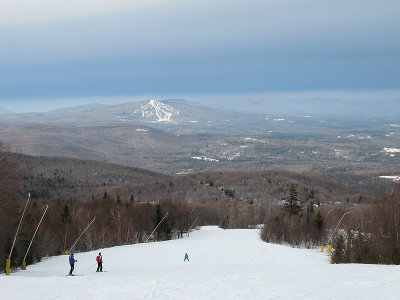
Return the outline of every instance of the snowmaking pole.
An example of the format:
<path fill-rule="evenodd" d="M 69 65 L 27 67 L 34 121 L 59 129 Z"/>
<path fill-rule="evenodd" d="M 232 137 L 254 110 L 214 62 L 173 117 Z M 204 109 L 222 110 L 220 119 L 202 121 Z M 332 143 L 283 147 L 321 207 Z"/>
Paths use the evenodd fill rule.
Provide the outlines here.
<path fill-rule="evenodd" d="M 338 223 L 333 231 L 332 231 L 330 239 L 330 249 L 328 246 L 328 252 L 331 253 L 332 251 L 332 241 L 334 233 L 343 219 L 345 215 L 352 213 L 353 213 L 353 211 L 349 211 L 345 213 L 344 213 Z M 333 263 L 332 257 L 331 259 L 331 263 Z"/>
<path fill-rule="evenodd" d="M 190 213 L 191 214 L 192 214 L 197 205 L 197 202 L 196 202 Z"/>
<path fill-rule="evenodd" d="M 15 245 L 16 239 L 17 236 L 22 223 L 22 220 L 26 210 L 28 203 L 30 199 L 30 193 L 28 193 L 28 198 L 24 208 L 23 213 L 20 220 L 17 230 L 15 234 L 13 242 L 9 255 L 8 259 L 6 259 L 6 275 L 10 275 L 10 271 L 11 259 L 12 252 Z"/>
<path fill-rule="evenodd" d="M 163 221 L 167 216 L 168 215 L 168 211 L 166 214 L 158 224 L 153 231 L 146 240 L 146 244 L 152 235 Z"/>
<path fill-rule="evenodd" d="M 328 241 L 327 246 L 327 248 L 329 253 L 332 252 L 332 246 Z M 325 220 L 326 222 L 326 220 L 329 215 L 335 208 L 333 208 L 329 210 L 326 216 Z M 321 252 L 323 252 L 324 247 L 322 244 L 321 248 Z"/>
<path fill-rule="evenodd" d="M 39 227 L 45 215 L 48 208 L 48 206 L 47 204 L 44 212 L 41 218 L 37 227 L 31 240 L 25 255 L 23 259 L 22 266 L 21 265 L 21 270 L 26 270 L 26 264 L 25 260 L 29 251 L 36 234 Z"/>
<path fill-rule="evenodd" d="M 69 254 L 70 253 L 75 245 L 81 237 L 86 231 L 95 220 L 95 216 L 94 218 L 85 229 L 80 235 L 76 241 L 74 243 L 69 250 Z"/>
<path fill-rule="evenodd" d="M 196 223 L 199 218 L 199 216 L 198 216 L 191 226 L 189 228 L 187 232 L 187 236 L 189 237 L 189 233 L 194 224 Z"/>

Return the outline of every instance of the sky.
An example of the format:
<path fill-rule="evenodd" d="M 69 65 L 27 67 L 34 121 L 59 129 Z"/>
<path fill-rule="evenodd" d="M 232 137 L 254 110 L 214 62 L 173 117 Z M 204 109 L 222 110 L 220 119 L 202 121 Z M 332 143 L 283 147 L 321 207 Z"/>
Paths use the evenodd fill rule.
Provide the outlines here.
<path fill-rule="evenodd" d="M 218 101 L 218 95 L 241 95 L 254 94 L 263 95 L 328 91 L 348 93 L 373 91 L 393 94 L 400 99 L 400 2 L 396 0 L 338 0 L 334 1 L 306 0 L 291 1 L 287 0 L 221 0 L 217 1 L 171 0 L 0 0 L 0 106 L 13 111 L 22 111 L 40 104 L 50 109 L 90 102 L 94 99 L 107 104 L 135 98 L 157 96 L 163 97 L 195 95 L 203 100 L 210 94 Z"/>

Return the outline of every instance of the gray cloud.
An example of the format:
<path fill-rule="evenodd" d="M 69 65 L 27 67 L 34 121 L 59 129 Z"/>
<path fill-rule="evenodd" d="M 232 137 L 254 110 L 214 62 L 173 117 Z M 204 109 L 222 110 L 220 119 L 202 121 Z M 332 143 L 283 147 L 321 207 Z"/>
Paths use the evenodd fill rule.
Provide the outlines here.
<path fill-rule="evenodd" d="M 400 39 L 397 31 L 400 26 L 400 4 L 396 1 L 265 1 L 204 1 L 180 1 L 156 2 L 146 6 L 123 6 L 124 10 L 99 11 L 95 14 L 75 15 L 65 15 L 59 19 L 46 19 L 27 24 L 9 25 L 0 28 L 0 98 L 74 96 L 149 93 L 242 92 L 274 90 L 400 88 Z"/>

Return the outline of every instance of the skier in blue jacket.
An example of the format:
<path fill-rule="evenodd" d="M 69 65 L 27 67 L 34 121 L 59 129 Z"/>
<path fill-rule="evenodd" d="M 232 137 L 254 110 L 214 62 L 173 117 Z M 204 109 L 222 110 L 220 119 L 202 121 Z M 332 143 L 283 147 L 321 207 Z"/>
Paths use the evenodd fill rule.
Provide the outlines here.
<path fill-rule="evenodd" d="M 184 261 L 188 260 L 189 262 L 189 258 L 187 253 L 185 253 L 184 260 Z"/>
<path fill-rule="evenodd" d="M 74 256 L 74 252 L 72 250 L 71 253 L 69 257 L 69 261 L 71 269 L 70 268 L 69 276 L 70 274 L 71 276 L 74 269 L 74 265 L 76 261 L 77 262 L 77 260 L 75 260 Z"/>

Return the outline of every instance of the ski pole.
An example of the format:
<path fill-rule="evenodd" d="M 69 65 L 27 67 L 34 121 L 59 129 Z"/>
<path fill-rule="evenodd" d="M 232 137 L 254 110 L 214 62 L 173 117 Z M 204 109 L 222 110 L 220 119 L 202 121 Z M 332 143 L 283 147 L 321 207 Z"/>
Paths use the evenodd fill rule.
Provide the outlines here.
<path fill-rule="evenodd" d="M 89 269 L 89 270 L 97 264 L 98 263 L 96 263 L 92 265 Z"/>

